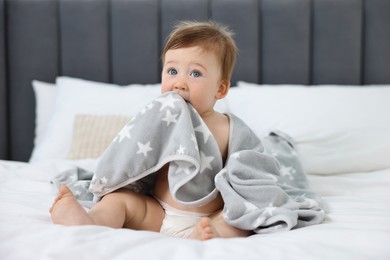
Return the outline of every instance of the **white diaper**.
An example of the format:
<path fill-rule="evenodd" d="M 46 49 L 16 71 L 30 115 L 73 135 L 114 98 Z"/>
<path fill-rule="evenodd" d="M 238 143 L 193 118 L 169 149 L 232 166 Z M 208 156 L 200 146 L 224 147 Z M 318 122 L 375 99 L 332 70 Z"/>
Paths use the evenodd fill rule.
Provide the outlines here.
<path fill-rule="evenodd" d="M 163 208 L 165 212 L 165 217 L 161 226 L 160 233 L 161 233 L 176 237 L 187 238 L 191 234 L 193 229 L 202 217 L 211 215 L 207 213 L 201 213 L 185 211 L 177 209 L 164 202 L 159 200 L 159 202 Z"/>

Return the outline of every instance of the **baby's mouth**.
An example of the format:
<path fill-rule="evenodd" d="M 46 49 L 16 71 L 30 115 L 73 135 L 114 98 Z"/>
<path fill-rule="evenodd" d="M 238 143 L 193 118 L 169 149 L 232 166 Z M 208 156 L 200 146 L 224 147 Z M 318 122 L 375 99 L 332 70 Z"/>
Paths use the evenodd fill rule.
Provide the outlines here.
<path fill-rule="evenodd" d="M 178 94 L 187 102 L 189 102 L 188 94 L 180 90 L 175 89 L 175 90 L 172 91 Z"/>

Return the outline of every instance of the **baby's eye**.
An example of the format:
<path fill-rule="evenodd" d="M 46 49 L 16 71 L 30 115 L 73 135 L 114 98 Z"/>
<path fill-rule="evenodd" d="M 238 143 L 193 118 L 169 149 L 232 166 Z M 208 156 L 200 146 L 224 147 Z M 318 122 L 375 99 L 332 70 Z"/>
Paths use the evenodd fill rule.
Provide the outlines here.
<path fill-rule="evenodd" d="M 168 72 L 169 75 L 177 75 L 177 70 L 175 69 L 169 69 Z"/>
<path fill-rule="evenodd" d="M 194 77 L 200 77 L 201 75 L 202 74 L 198 71 L 193 71 L 193 73 L 192 71 L 190 75 Z"/>

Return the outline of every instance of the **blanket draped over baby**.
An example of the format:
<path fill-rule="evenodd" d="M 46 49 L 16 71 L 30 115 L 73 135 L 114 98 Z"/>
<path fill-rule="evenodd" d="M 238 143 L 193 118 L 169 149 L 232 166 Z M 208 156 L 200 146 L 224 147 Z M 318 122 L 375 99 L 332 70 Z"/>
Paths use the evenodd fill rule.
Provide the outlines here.
<path fill-rule="evenodd" d="M 243 230 L 252 230 L 256 233 L 267 233 L 318 224 L 324 219 L 325 214 L 320 196 L 308 189 L 306 179 L 291 140 L 283 133 L 273 132 L 260 140 L 242 120 L 232 114 L 227 114 L 230 122 L 228 156 L 224 164 L 216 140 L 195 109 L 179 95 L 173 92 L 167 92 L 149 103 L 122 129 L 99 159 L 94 173 L 86 172 L 79 168 L 63 173 L 54 180 L 55 184 L 66 183 L 81 200 L 100 200 L 103 196 L 120 188 L 125 187 L 137 192 L 152 195 L 155 176 L 164 165 L 169 164 L 168 177 L 170 193 L 176 201 L 189 207 L 197 207 L 208 203 L 220 193 L 224 201 L 223 218 L 230 224 Z"/>

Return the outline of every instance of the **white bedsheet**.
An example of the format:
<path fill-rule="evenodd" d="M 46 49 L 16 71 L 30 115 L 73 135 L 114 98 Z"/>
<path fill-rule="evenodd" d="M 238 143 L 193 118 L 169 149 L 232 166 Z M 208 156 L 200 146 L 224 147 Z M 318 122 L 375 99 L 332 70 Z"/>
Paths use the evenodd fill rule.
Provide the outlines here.
<path fill-rule="evenodd" d="M 0 259 L 146 259 L 150 260 L 165 259 L 171 260 L 181 259 L 298 259 L 390 259 L 390 169 L 366 173 L 353 173 L 338 175 L 319 176 L 309 175 L 309 179 L 312 189 L 322 194 L 329 208 L 326 221 L 322 224 L 285 232 L 263 235 L 256 235 L 246 238 L 222 239 L 214 239 L 207 241 L 196 241 L 169 237 L 158 233 L 92 226 L 68 227 L 52 224 L 48 210 L 56 194 L 56 190 L 49 180 L 59 172 L 75 164 L 68 161 L 55 161 L 37 164 L 20 163 L 0 161 Z M 94 161 L 79 161 L 83 166 L 93 169 Z"/>

